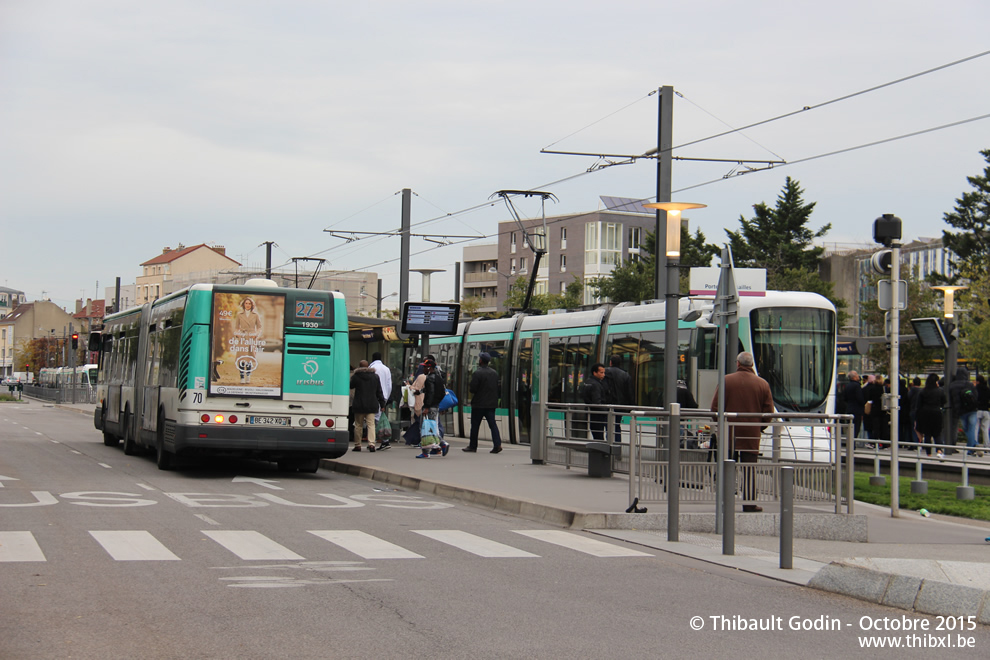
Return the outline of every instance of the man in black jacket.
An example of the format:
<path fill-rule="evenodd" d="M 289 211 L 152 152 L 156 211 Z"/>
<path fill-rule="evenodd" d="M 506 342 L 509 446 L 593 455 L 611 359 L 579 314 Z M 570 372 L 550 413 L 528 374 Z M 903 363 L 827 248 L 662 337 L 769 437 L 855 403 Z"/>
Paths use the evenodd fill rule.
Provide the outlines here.
<path fill-rule="evenodd" d="M 479 357 L 479 366 L 473 374 L 469 386 L 469 390 L 472 395 L 471 402 L 471 422 L 469 444 L 463 451 L 473 453 L 477 452 L 479 430 L 482 419 L 487 420 L 492 435 L 493 447 L 490 453 L 496 454 L 502 451 L 500 434 L 496 423 L 495 414 L 499 399 L 500 390 L 498 373 L 490 365 L 490 355 L 483 351 Z"/>
<path fill-rule="evenodd" d="M 607 403 L 603 382 L 605 377 L 605 366 L 601 363 L 594 363 L 591 368 L 591 372 L 585 383 L 588 391 L 584 401 L 592 406 L 600 407 Z M 589 424 L 592 437 L 597 441 L 604 442 L 604 430 L 607 419 L 607 414 L 600 412 L 591 412 L 589 416 Z"/>
<path fill-rule="evenodd" d="M 617 355 L 612 355 L 609 361 L 610 366 L 605 369 L 605 377 L 602 382 L 606 396 L 606 403 L 622 406 L 630 406 L 634 405 L 630 375 L 621 368 L 621 358 Z M 617 443 L 621 442 L 621 422 L 622 412 L 615 414 L 614 433 L 612 442 Z"/>
<path fill-rule="evenodd" d="M 863 420 L 864 408 L 866 401 L 866 394 L 861 384 L 861 380 L 858 372 L 852 370 L 847 373 L 848 381 L 843 389 L 842 396 L 845 406 L 845 413 L 853 415 L 854 433 L 853 438 L 859 438 Z"/>
<path fill-rule="evenodd" d="M 374 453 L 376 433 L 375 416 L 386 404 L 382 391 L 380 378 L 374 370 L 370 369 L 366 360 L 361 360 L 358 367 L 352 374 L 350 380 L 350 388 L 354 390 L 354 395 L 352 407 L 354 412 L 354 442 L 353 451 L 361 451 L 363 430 L 367 427 L 368 450 Z"/>

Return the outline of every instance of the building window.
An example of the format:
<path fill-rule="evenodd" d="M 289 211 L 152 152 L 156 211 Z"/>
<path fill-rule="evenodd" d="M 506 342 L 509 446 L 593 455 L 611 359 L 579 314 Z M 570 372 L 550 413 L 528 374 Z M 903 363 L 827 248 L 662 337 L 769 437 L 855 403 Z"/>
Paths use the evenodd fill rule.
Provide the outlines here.
<path fill-rule="evenodd" d="M 621 261 L 622 233 L 622 225 L 618 223 L 605 223 L 603 230 L 601 250 L 601 264 L 607 264 L 618 265 Z"/>
<path fill-rule="evenodd" d="M 567 227 L 561 227 L 560 232 L 560 249 L 562 250 L 566 249 L 567 245 Z"/>
<path fill-rule="evenodd" d="M 526 259 L 525 257 L 521 257 L 519 261 L 520 261 L 520 271 L 526 271 Z"/>
<path fill-rule="evenodd" d="M 560 272 L 566 272 L 567 260 L 566 255 L 561 253 L 560 258 Z"/>
<path fill-rule="evenodd" d="M 534 294 L 547 294 L 548 290 L 547 282 L 543 281 L 539 281 L 535 283 L 534 290 Z"/>
<path fill-rule="evenodd" d="M 643 235 L 643 228 L 639 227 L 631 227 L 629 234 L 629 250 L 639 249 L 642 245 Z"/>
<path fill-rule="evenodd" d="M 566 294 L 567 284 L 566 282 L 562 281 L 559 284 L 559 290 L 560 294 Z"/>
<path fill-rule="evenodd" d="M 598 264 L 599 237 L 598 236 L 599 224 L 595 222 L 586 223 L 585 236 L 585 264 L 591 265 Z"/>
<path fill-rule="evenodd" d="M 516 232 L 510 232 L 510 253 L 516 253 Z"/>
<path fill-rule="evenodd" d="M 516 262 L 515 258 L 511 258 L 510 261 L 510 274 L 515 274 L 516 270 Z"/>

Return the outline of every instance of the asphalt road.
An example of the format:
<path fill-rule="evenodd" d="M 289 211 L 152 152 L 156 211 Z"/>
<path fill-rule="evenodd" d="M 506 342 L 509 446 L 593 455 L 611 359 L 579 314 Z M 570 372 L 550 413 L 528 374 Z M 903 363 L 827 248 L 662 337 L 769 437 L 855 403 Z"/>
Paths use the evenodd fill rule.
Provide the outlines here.
<path fill-rule="evenodd" d="M 861 647 L 861 638 L 926 647 L 897 650 L 897 657 L 980 657 L 990 649 L 990 629 L 963 621 L 942 621 L 798 587 L 587 533 L 562 530 L 327 471 L 311 475 L 281 474 L 271 464 L 248 461 L 201 461 L 174 472 L 159 471 L 150 457 L 125 457 L 119 448 L 107 448 L 86 416 L 36 403 L 0 406 L 0 658 L 480 658 L 667 657 L 685 655 L 744 658 L 868 657 L 878 653 Z M 862 630 L 877 626 L 911 625 L 914 632 Z M 754 624 L 771 630 L 737 630 Z"/>

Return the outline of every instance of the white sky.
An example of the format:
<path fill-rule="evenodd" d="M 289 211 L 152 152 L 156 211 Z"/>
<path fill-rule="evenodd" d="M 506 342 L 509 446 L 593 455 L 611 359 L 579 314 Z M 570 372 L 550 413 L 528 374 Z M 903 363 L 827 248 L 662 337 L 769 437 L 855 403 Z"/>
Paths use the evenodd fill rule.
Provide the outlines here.
<path fill-rule="evenodd" d="M 990 3 L 985 0 L 902 1 L 650 1 L 340 2 L 333 0 L 172 0 L 154 3 L 117 0 L 0 0 L 0 284 L 70 307 L 78 297 L 100 297 L 116 276 L 132 284 L 142 262 L 177 244 L 220 243 L 243 264 L 264 267 L 263 241 L 276 241 L 275 266 L 299 256 L 323 256 L 329 268 L 377 271 L 388 294 L 399 289 L 399 238 L 346 243 L 322 230 L 387 231 L 400 227 L 400 189 L 412 188 L 414 233 L 490 236 L 509 214 L 502 204 L 444 217 L 478 205 L 499 189 L 546 189 L 558 195 L 548 215 L 595 210 L 601 195 L 646 198 L 656 193 L 656 161 L 644 160 L 547 186 L 588 169 L 594 158 L 541 154 L 539 149 L 639 154 L 657 145 L 657 102 L 647 94 L 665 84 L 675 87 L 674 145 L 826 102 L 989 50 Z M 732 164 L 674 162 L 674 200 L 706 203 L 709 208 L 689 214 L 691 225 L 719 244 L 760 201 L 773 205 L 788 175 L 801 182 L 806 200 L 817 202 L 810 227 L 832 223 L 828 243 L 871 244 L 873 218 L 890 211 L 903 219 L 905 239 L 941 235 L 944 215 L 986 165 L 978 150 L 990 148 L 990 118 L 925 135 L 721 181 Z M 990 55 L 745 132 L 674 150 L 674 156 L 799 160 L 990 113 Z M 428 251 L 432 244 L 413 238 L 412 268 L 447 268 L 432 280 L 432 299 L 450 299 L 462 244 Z M 518 204 L 525 216 L 538 216 L 538 204 Z M 420 293 L 420 275 L 411 276 L 410 297 Z"/>

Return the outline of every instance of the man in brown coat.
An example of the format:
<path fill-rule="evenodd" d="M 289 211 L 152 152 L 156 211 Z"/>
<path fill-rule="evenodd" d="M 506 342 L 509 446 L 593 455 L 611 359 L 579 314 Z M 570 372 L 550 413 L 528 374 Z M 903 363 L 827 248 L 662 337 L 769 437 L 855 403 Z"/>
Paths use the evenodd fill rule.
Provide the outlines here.
<path fill-rule="evenodd" d="M 754 356 L 748 352 L 742 352 L 737 357 L 736 372 L 725 376 L 725 413 L 772 413 L 774 409 L 770 387 L 766 381 L 754 373 Z M 748 425 L 730 426 L 729 431 L 730 441 L 727 447 L 730 454 L 736 454 L 738 463 L 756 463 L 758 459 L 761 434 L 764 426 Z M 743 492 L 746 500 L 754 500 L 756 495 L 754 486 L 747 470 L 744 474 Z M 735 417 L 735 422 L 756 423 L 764 423 L 770 420 L 764 415 Z M 743 504 L 743 512 L 760 512 L 762 508 L 754 504 Z M 716 390 L 710 409 L 714 411 L 718 410 L 718 391 Z"/>

